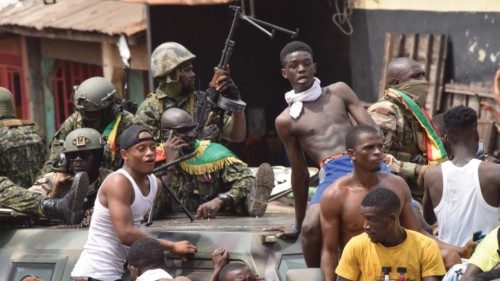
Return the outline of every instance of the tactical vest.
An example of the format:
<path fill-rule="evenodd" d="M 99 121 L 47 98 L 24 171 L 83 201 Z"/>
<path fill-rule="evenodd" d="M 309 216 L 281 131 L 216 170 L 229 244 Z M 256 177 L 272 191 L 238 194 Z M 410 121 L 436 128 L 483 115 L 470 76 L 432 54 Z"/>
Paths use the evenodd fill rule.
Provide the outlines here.
<path fill-rule="evenodd" d="M 12 118 L 8 119 L 0 120 L 0 175 L 6 176 L 15 183 L 22 187 L 27 188 L 31 186 L 44 163 L 45 159 L 45 147 L 42 140 L 35 130 L 35 123 Z"/>

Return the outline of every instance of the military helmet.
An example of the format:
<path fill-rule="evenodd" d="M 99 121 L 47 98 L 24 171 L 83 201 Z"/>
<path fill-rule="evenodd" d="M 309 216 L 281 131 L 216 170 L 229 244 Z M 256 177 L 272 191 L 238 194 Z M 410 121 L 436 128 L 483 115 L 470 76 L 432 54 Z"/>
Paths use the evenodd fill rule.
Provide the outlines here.
<path fill-rule="evenodd" d="M 115 103 L 117 99 L 117 92 L 113 85 L 109 81 L 102 77 L 92 77 L 82 82 L 76 89 L 74 97 L 74 101 L 76 109 L 80 111 L 99 111 L 105 109 Z"/>
<path fill-rule="evenodd" d="M 79 128 L 70 132 L 67 136 L 65 140 L 63 145 L 64 153 L 68 153 L 81 151 L 96 150 L 103 149 L 104 145 L 104 141 L 102 138 L 101 134 L 97 131 L 91 128 Z"/>
<path fill-rule="evenodd" d="M 175 42 L 167 42 L 157 46 L 151 55 L 151 70 L 153 77 L 159 77 L 164 76 L 170 73 L 180 65 L 197 57 L 193 54 L 186 48 L 180 44 Z"/>
<path fill-rule="evenodd" d="M 2 87 L 0 87 L 0 116 L 15 116 L 13 97 L 11 92 L 7 89 Z"/>

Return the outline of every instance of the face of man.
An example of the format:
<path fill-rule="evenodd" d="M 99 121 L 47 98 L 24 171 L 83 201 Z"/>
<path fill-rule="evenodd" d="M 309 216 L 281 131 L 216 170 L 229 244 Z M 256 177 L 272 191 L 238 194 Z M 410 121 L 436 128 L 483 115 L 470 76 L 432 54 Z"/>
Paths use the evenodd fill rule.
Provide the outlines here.
<path fill-rule="evenodd" d="M 348 151 L 354 164 L 356 168 L 366 169 L 371 172 L 375 172 L 380 170 L 380 165 L 383 160 L 383 143 L 380 134 L 376 133 L 362 133 L 357 136 L 357 138 L 353 149 L 349 149 Z"/>
<path fill-rule="evenodd" d="M 139 133 L 139 139 L 145 139 L 149 138 L 152 140 L 146 140 L 136 144 L 126 150 L 122 150 L 122 157 L 127 164 L 128 162 L 128 166 L 141 173 L 147 174 L 152 172 L 154 168 L 156 155 L 156 144 L 152 138 L 154 137 L 148 132 L 144 131 Z"/>
<path fill-rule="evenodd" d="M 94 161 L 95 155 L 93 151 L 78 151 L 76 152 L 66 153 L 67 160 L 69 161 L 70 169 L 75 173 L 82 172 L 86 172 L 87 174 L 90 170 Z"/>
<path fill-rule="evenodd" d="M 391 216 L 383 211 L 378 207 L 369 207 L 361 206 L 361 213 L 364 218 L 364 223 L 363 227 L 368 236 L 373 243 L 383 243 L 389 233 L 390 226 L 392 221 Z"/>
<path fill-rule="evenodd" d="M 193 69 L 194 69 L 192 63 L 188 63 L 180 67 L 180 78 L 182 85 L 182 92 L 191 92 L 195 90 L 195 81 L 196 75 Z"/>
<path fill-rule="evenodd" d="M 229 272 L 226 276 L 225 280 L 223 281 L 258 281 L 263 280 L 265 279 L 259 277 L 254 274 L 248 266 L 246 266 L 242 268 L 242 269 Z"/>
<path fill-rule="evenodd" d="M 316 66 L 310 53 L 303 51 L 297 51 L 287 55 L 284 60 L 285 64 L 282 70 L 282 76 L 290 81 L 291 85 L 295 92 L 302 92 L 310 88 L 314 81 L 314 75 L 316 71 Z"/>

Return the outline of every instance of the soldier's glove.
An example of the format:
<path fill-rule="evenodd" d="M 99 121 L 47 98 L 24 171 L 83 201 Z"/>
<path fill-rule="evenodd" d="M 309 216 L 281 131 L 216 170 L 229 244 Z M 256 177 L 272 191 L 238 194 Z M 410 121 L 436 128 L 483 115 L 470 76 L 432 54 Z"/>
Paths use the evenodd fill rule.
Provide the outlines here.
<path fill-rule="evenodd" d="M 232 99 L 236 100 L 240 100 L 241 98 L 238 88 L 232 79 L 229 75 L 229 73 L 220 76 L 217 81 L 217 86 L 216 90 L 226 97 Z"/>
<path fill-rule="evenodd" d="M 402 170 L 403 161 L 397 160 L 393 155 L 389 154 L 385 154 L 384 158 L 384 162 L 392 172 L 396 174 L 400 174 Z"/>
<path fill-rule="evenodd" d="M 219 127 L 215 124 L 209 124 L 203 128 L 202 137 L 204 140 L 216 141 L 219 135 L 220 131 Z"/>

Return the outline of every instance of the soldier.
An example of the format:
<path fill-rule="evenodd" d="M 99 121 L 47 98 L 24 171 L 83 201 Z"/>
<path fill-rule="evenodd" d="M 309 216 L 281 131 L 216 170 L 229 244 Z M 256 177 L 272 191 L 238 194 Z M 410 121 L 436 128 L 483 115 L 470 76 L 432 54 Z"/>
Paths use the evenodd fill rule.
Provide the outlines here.
<path fill-rule="evenodd" d="M 57 199 L 47 197 L 37 192 L 30 191 L 17 185 L 8 178 L 4 174 L 0 174 L 0 207 L 5 208 L 9 208 L 27 215 L 37 217 L 46 217 L 60 220 L 67 224 L 76 224 L 81 222 L 84 216 L 83 207 L 83 203 L 89 187 L 89 180 L 86 173 L 79 173 L 74 176 L 72 184 L 68 193 L 63 198 Z"/>
<path fill-rule="evenodd" d="M 370 115 L 384 133 L 385 137 L 384 144 L 387 153 L 384 161 L 394 173 L 403 177 L 411 188 L 414 199 L 421 202 L 423 194 L 422 179 L 428 164 L 434 165 L 445 161 L 447 155 L 440 137 L 434 128 L 431 121 L 426 115 L 425 106 L 428 88 L 428 82 L 425 77 L 425 72 L 419 63 L 409 58 L 396 58 L 390 62 L 387 71 L 387 89 L 384 96 L 367 110 Z"/>
<path fill-rule="evenodd" d="M 170 187 L 178 193 L 181 200 L 189 210 L 196 211 L 196 218 L 214 218 L 217 212 L 221 210 L 230 210 L 253 216 L 260 216 L 264 215 L 269 197 L 274 184 L 274 175 L 270 164 L 262 164 L 259 168 L 255 179 L 245 163 L 238 159 L 233 153 L 223 146 L 209 141 L 198 141 L 194 130 L 196 125 L 192 117 L 185 111 L 176 108 L 172 108 L 165 111 L 161 117 L 161 127 L 164 140 L 164 148 L 167 158 L 167 163 L 177 160 L 180 156 L 195 152 L 195 157 L 180 162 L 179 166 L 173 166 L 167 173 L 163 181 Z"/>
<path fill-rule="evenodd" d="M 57 167 L 57 170 L 49 173 L 39 178 L 29 190 L 53 198 L 61 198 L 68 192 L 73 180 L 74 175 L 79 172 L 84 172 L 88 174 L 90 183 L 84 206 L 86 214 L 85 218 L 81 226 L 88 227 L 96 194 L 99 187 L 106 176 L 113 171 L 101 167 L 104 158 L 109 157 L 105 147 L 105 141 L 96 130 L 89 128 L 79 128 L 69 133 L 63 145 L 64 156 L 64 160 L 61 167 Z"/>
<path fill-rule="evenodd" d="M 137 120 L 153 132 L 154 137 L 160 139 L 160 118 L 162 113 L 167 109 L 176 107 L 187 111 L 195 120 L 199 120 L 197 114 L 197 110 L 201 107 L 201 103 L 206 99 L 207 93 L 200 91 L 195 91 L 195 76 L 192 61 L 197 57 L 180 44 L 173 42 L 167 42 L 158 46 L 153 52 L 151 56 L 151 71 L 153 76 L 159 80 L 159 85 L 154 92 L 149 94 L 139 107 L 136 114 Z M 244 112 L 240 113 L 231 113 L 230 116 L 225 115 L 223 122 L 222 137 L 230 141 L 236 142 L 240 142 L 244 140 L 246 135 L 246 121 Z M 216 90 L 226 96 L 236 100 L 240 100 L 240 95 L 236 86 L 228 74 L 219 77 Z M 203 139 L 207 139 L 214 140 L 219 138 L 221 130 L 217 125 L 219 121 L 218 115 L 212 119 L 210 124 L 203 129 Z"/>
<path fill-rule="evenodd" d="M 45 147 L 40 137 L 35 130 L 35 123 L 17 119 L 14 110 L 14 104 L 12 94 L 8 89 L 0 87 L 0 175 L 8 176 L 11 181 L 24 188 L 28 188 L 34 181 L 45 160 Z"/>
<path fill-rule="evenodd" d="M 55 162 L 57 162 L 62 150 L 62 144 L 67 135 L 72 131 L 78 128 L 92 128 L 98 131 L 106 138 L 110 149 L 111 157 L 104 162 L 104 167 L 114 170 L 119 169 L 121 162 L 120 154 L 116 150 L 116 139 L 118 135 L 128 127 L 135 123 L 135 119 L 134 115 L 122 109 L 119 103 L 117 92 L 113 85 L 103 77 L 93 77 L 86 80 L 75 90 L 74 103 L 77 111 L 68 117 L 63 123 L 53 138 L 50 149 L 49 159 L 45 164 L 42 171 L 43 174 L 53 171 Z"/>

